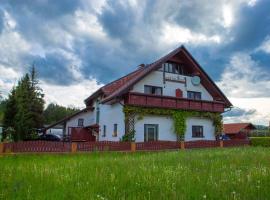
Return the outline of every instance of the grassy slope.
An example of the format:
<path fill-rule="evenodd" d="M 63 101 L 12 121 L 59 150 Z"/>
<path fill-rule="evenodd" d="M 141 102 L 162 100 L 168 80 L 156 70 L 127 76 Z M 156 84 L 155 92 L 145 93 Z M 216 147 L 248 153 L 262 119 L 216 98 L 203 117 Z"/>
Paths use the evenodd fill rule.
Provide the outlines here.
<path fill-rule="evenodd" d="M 241 148 L 237 149 L 222 149 L 196 150 L 173 152 L 145 153 L 99 153 L 72 155 L 25 155 L 5 157 L 0 157 L 0 199 L 119 199 L 236 199 L 266 199 L 270 198 L 270 148 Z"/>

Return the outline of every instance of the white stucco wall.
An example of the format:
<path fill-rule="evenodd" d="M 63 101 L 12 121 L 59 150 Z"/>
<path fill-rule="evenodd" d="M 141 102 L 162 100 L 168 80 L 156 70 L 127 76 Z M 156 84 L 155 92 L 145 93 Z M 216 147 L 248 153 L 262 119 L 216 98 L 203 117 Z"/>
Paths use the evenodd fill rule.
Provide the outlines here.
<path fill-rule="evenodd" d="M 171 117 L 161 116 L 146 116 L 141 120 L 136 121 L 135 125 L 136 135 L 136 142 L 143 142 L 144 140 L 144 124 L 158 124 L 158 130 L 159 128 L 158 135 L 158 140 L 175 141 L 177 140 L 177 136 L 174 132 L 174 127 L 173 120 Z M 186 122 L 187 128 L 185 135 L 185 141 L 204 140 L 215 140 L 214 132 L 214 128 L 212 120 L 203 118 L 188 118 Z M 195 126 L 193 125 L 203 126 L 204 136 L 203 138 L 192 138 L 192 126 Z"/>
<path fill-rule="evenodd" d="M 119 103 L 117 103 L 112 105 L 100 104 L 100 121 L 99 125 L 100 125 L 99 137 L 99 141 L 119 141 L 119 138 L 123 138 L 121 137 L 125 134 L 124 115 L 123 110 L 123 106 Z M 117 125 L 118 132 L 116 137 L 113 136 L 114 126 L 114 124 L 118 124 Z M 103 137 L 103 130 L 105 124 L 106 126 L 106 137 Z"/>
<path fill-rule="evenodd" d="M 135 134 L 136 142 L 144 142 L 144 124 L 158 124 L 158 140 L 176 141 L 176 134 L 174 134 L 173 121 L 171 117 L 159 116 L 144 116 L 142 120 L 136 120 L 135 127 Z"/>
<path fill-rule="evenodd" d="M 84 118 L 84 124 L 82 125 L 87 126 L 94 124 L 95 124 L 95 110 L 93 111 L 89 111 L 81 113 L 75 116 L 66 122 L 65 134 L 68 134 L 68 127 L 78 127 L 78 119 L 82 118 L 83 120 Z"/>
<path fill-rule="evenodd" d="M 185 141 L 203 140 L 215 140 L 215 136 L 214 134 L 215 128 L 213 124 L 213 121 L 209 119 L 203 118 L 188 118 L 186 122 L 187 128 L 185 135 Z M 192 135 L 192 126 L 194 125 L 203 126 L 203 131 L 204 137 L 202 138 L 193 138 Z"/>
<path fill-rule="evenodd" d="M 202 100 L 208 100 L 210 101 L 214 99 L 212 97 L 208 92 L 201 84 L 197 86 L 194 86 L 191 81 L 191 77 L 169 73 L 165 73 L 165 76 L 177 78 L 175 77 L 179 77 L 180 80 L 186 78 L 187 84 L 181 83 L 166 81 L 165 85 L 163 82 L 163 72 L 159 71 L 153 71 L 153 72 L 134 85 L 132 92 L 139 92 L 144 93 L 144 85 L 149 85 L 161 87 L 163 88 L 163 95 L 168 96 L 175 96 L 175 90 L 179 88 L 183 91 L 183 97 L 187 97 L 187 91 L 192 91 L 201 92 L 201 96 Z"/>

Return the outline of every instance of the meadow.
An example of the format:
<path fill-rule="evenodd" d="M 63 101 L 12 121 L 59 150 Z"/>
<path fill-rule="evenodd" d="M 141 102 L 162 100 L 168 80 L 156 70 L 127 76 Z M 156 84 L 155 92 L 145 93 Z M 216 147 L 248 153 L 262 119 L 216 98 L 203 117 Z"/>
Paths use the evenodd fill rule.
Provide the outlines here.
<path fill-rule="evenodd" d="M 4 156 L 0 157 L 0 199 L 103 199 L 206 199 L 270 199 L 270 148 L 256 147 L 244 147 L 240 148 L 226 148 L 156 152 L 116 153 L 114 152 L 100 153 L 50 155 L 18 155 Z"/>

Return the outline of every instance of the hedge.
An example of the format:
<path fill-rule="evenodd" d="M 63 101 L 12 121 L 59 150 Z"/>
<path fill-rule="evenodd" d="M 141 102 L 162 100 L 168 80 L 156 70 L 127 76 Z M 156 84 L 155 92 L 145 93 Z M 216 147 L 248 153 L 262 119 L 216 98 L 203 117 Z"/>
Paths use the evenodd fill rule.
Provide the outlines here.
<path fill-rule="evenodd" d="M 270 137 L 250 137 L 251 145 L 253 146 L 257 146 L 270 147 Z"/>

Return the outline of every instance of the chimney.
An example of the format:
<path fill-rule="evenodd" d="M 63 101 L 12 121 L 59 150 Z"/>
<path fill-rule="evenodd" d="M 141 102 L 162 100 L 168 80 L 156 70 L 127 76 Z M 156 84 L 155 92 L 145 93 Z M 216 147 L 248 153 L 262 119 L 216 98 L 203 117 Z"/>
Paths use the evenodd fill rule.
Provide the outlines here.
<path fill-rule="evenodd" d="M 141 64 L 137 67 L 140 68 L 146 67 L 145 66 L 145 64 Z"/>

